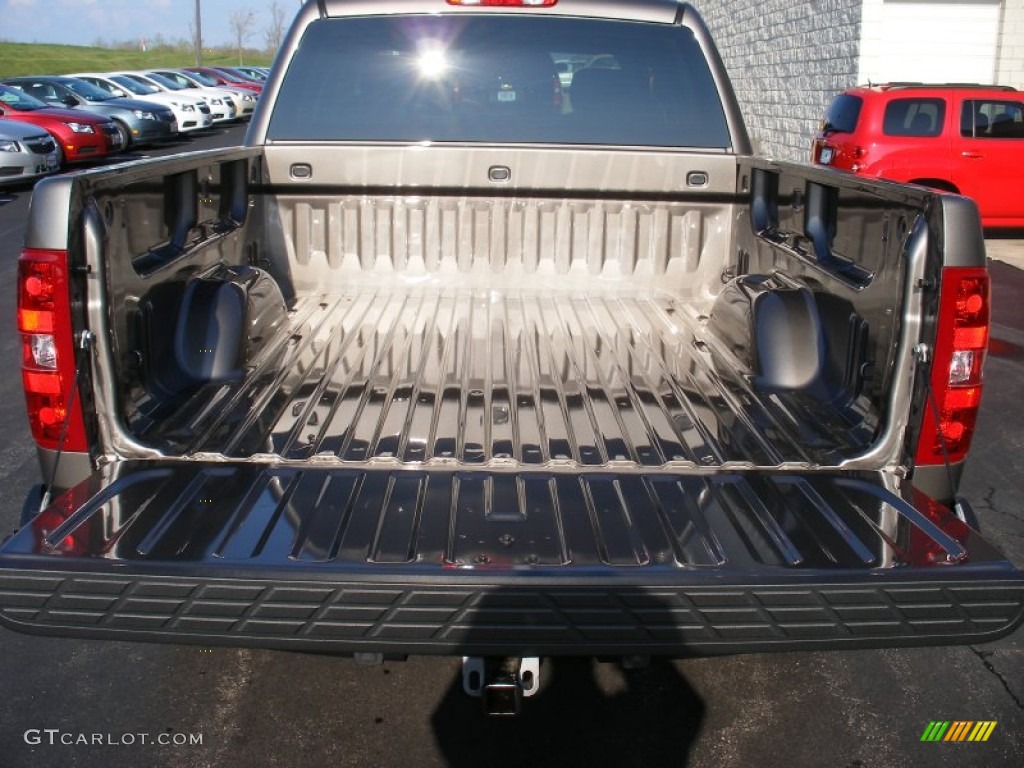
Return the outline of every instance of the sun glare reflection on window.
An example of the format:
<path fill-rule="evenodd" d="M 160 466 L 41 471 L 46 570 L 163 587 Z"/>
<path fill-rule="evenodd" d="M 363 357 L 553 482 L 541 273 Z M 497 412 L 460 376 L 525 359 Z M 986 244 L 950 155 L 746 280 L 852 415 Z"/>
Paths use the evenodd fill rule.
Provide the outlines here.
<path fill-rule="evenodd" d="M 449 69 L 449 64 L 446 52 L 442 46 L 435 42 L 429 42 L 423 46 L 417 57 L 417 66 L 421 77 L 425 79 L 434 80 L 440 79 Z"/>

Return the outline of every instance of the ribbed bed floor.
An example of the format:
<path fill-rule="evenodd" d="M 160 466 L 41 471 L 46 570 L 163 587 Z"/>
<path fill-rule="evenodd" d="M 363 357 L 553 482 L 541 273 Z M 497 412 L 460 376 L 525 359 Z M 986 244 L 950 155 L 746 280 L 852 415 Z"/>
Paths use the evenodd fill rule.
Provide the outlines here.
<path fill-rule="evenodd" d="M 870 438 L 831 408 L 802 396 L 757 393 L 713 353 L 698 313 L 666 296 L 588 295 L 539 290 L 529 294 L 507 295 L 492 291 L 416 288 L 398 292 L 393 287 L 379 293 L 365 288 L 346 294 L 298 299 L 287 327 L 251 365 L 244 380 L 204 390 L 142 439 L 189 452 L 212 452 L 238 457 L 272 453 L 287 459 L 306 459 L 322 453 L 353 462 L 385 456 L 407 462 L 454 460 L 470 465 L 506 460 L 532 466 L 562 461 L 595 466 L 622 461 L 652 468 L 676 461 L 707 467 L 738 461 L 770 466 L 789 461 L 830 463 L 864 449 Z"/>

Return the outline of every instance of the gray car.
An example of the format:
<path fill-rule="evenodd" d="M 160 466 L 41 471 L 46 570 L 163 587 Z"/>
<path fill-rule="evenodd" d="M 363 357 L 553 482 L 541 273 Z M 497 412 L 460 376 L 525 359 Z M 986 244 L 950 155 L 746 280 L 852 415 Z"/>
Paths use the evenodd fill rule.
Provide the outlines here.
<path fill-rule="evenodd" d="M 80 109 L 87 112 L 112 119 L 122 135 L 124 147 L 164 141 L 175 138 L 178 134 L 178 127 L 173 112 L 167 107 L 140 100 L 116 98 L 86 81 L 71 77 L 49 76 L 19 77 L 3 80 L 4 84 L 17 88 L 53 106 Z"/>
<path fill-rule="evenodd" d="M 12 120 L 0 119 L 0 185 L 24 181 L 56 171 L 60 165 L 60 155 L 57 143 L 47 131 L 37 126 Z"/>

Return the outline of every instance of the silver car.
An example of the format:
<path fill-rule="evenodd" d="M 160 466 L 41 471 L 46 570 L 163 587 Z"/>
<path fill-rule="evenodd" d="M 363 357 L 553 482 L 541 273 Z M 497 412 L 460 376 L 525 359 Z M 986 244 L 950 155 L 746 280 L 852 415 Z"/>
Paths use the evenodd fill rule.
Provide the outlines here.
<path fill-rule="evenodd" d="M 57 143 L 48 132 L 37 126 L 12 120 L 0 119 L 0 185 L 19 182 L 54 172 L 60 167 L 60 156 Z"/>

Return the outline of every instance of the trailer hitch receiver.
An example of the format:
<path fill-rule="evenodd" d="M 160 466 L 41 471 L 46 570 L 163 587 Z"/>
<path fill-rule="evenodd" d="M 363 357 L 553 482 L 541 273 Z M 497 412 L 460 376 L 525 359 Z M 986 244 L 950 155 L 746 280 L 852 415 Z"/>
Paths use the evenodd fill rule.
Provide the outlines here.
<path fill-rule="evenodd" d="M 540 658 L 463 657 L 463 687 L 467 694 L 481 699 L 484 710 L 490 716 L 515 716 L 521 711 L 522 699 L 534 695 L 540 687 Z"/>

